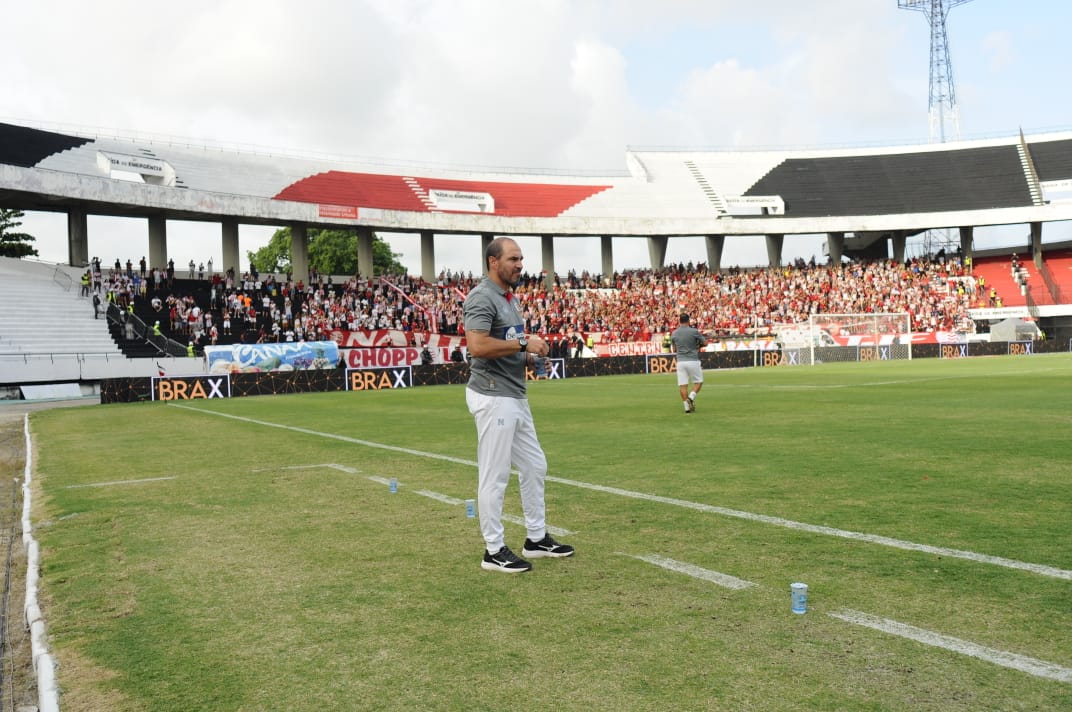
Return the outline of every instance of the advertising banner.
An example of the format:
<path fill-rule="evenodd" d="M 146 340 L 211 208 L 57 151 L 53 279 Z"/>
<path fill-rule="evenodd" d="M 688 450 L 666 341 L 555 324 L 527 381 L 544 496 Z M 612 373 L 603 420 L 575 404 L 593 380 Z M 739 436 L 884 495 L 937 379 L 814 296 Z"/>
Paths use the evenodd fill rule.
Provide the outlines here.
<path fill-rule="evenodd" d="M 151 378 L 151 396 L 154 401 L 172 401 L 223 398 L 230 398 L 230 379 L 226 374 L 216 376 L 156 377 Z"/>
<path fill-rule="evenodd" d="M 339 348 L 333 341 L 318 341 L 316 342 L 295 342 L 256 344 L 237 344 L 222 346 L 206 346 L 204 350 L 207 368 L 210 373 L 250 373 L 270 371 L 287 371 L 317 369 L 333 369 L 339 364 Z"/>
<path fill-rule="evenodd" d="M 422 349 L 414 347 L 379 347 L 375 348 L 362 348 L 342 349 L 343 357 L 347 367 L 357 369 L 381 368 L 422 365 Z M 451 363 L 453 351 L 450 347 L 427 347 L 431 364 Z M 459 351 L 464 360 L 464 350 Z"/>

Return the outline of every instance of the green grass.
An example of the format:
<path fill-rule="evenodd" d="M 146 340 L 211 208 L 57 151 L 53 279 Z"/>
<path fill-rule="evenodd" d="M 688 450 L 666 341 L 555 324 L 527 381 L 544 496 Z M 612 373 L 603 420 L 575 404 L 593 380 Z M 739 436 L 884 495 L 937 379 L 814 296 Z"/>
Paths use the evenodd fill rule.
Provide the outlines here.
<path fill-rule="evenodd" d="M 462 507 L 418 494 L 422 490 L 461 499 L 475 496 L 475 430 L 460 387 L 198 401 L 181 406 L 143 403 L 55 410 L 32 415 L 39 487 L 34 516 L 42 549 L 42 588 L 64 707 L 102 698 L 116 710 L 1050 710 L 1072 709 L 1072 686 L 838 620 L 826 613 L 851 609 L 1072 669 L 1072 584 L 1069 580 L 951 556 L 911 551 L 580 486 L 590 485 L 1072 570 L 1071 355 L 856 364 L 708 372 L 696 415 L 683 415 L 672 375 L 624 376 L 535 383 L 529 395 L 550 470 L 548 518 L 579 551 L 573 559 L 536 562 L 533 573 L 510 577 L 480 570 L 481 537 Z M 753 582 L 753 588 L 734 590 L 641 561 L 645 555 L 662 556 Z M 809 613 L 790 613 L 789 583 L 809 583 Z M 507 513 L 521 515 L 516 480 L 507 492 Z M 524 529 L 507 523 L 507 543 L 519 550 Z M 76 485 L 152 478 L 174 478 L 89 488 Z M 371 477 L 398 478 L 397 495 Z"/>

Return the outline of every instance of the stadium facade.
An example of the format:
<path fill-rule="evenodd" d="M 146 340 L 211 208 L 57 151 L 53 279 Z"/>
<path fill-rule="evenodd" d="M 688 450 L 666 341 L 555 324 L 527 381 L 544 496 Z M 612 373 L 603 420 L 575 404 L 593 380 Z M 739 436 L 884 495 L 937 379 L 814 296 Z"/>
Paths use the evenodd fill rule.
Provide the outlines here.
<path fill-rule="evenodd" d="M 164 264 L 168 259 L 167 220 L 219 222 L 224 267 L 241 271 L 238 238 L 239 224 L 291 226 L 294 274 L 307 272 L 307 230 L 311 227 L 357 229 L 361 270 L 371 269 L 373 234 L 392 232 L 420 234 L 423 278 L 434 278 L 435 235 L 540 235 L 543 265 L 554 265 L 554 238 L 601 238 L 603 274 L 613 273 L 612 237 L 646 238 L 652 268 L 662 265 L 671 236 L 704 236 L 708 267 L 719 269 L 726 236 L 751 236 L 765 241 L 770 265 L 780 265 L 784 240 L 803 235 L 826 235 L 830 259 L 867 254 L 904 258 L 906 239 L 930 229 L 956 230 L 962 252 L 971 255 L 975 227 L 1022 224 L 1030 226 L 1030 244 L 1024 246 L 1041 265 L 1046 223 L 1072 219 L 1072 132 L 937 144 L 844 149 L 707 151 L 673 148 L 636 148 L 625 151 L 626 171 L 595 175 L 364 163 L 286 155 L 232 151 L 169 140 L 104 137 L 0 123 L 0 207 L 67 213 L 69 263 L 82 266 L 89 261 L 88 215 L 143 217 L 148 223 L 150 264 Z"/>

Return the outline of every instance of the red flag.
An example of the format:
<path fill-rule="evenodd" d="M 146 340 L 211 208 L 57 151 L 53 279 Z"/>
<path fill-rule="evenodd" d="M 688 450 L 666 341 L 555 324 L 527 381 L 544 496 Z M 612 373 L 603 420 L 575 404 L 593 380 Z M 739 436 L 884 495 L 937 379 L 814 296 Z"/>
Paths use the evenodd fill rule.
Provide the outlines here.
<path fill-rule="evenodd" d="M 426 314 L 426 310 L 409 297 L 403 290 L 393 284 L 385 278 L 381 277 L 382 282 L 396 291 L 400 294 L 413 306 Z"/>

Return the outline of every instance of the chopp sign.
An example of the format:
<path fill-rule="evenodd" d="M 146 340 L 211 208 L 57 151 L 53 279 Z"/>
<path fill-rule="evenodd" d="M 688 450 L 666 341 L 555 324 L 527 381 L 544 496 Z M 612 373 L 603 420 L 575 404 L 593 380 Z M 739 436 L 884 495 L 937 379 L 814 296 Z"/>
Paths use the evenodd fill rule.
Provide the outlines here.
<path fill-rule="evenodd" d="M 152 382 L 152 400 L 157 401 L 170 401 L 221 398 L 230 397 L 230 376 L 201 376 L 179 377 L 153 377 Z"/>
<path fill-rule="evenodd" d="M 347 371 L 347 388 L 351 391 L 363 391 L 384 390 L 413 387 L 412 369 L 408 367 L 399 368 L 355 370 L 351 369 Z"/>

